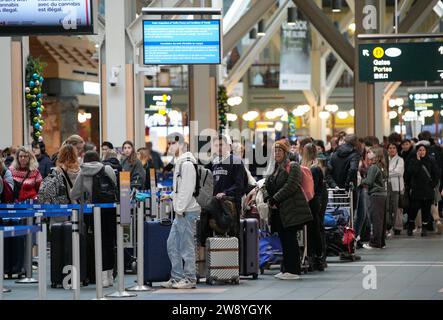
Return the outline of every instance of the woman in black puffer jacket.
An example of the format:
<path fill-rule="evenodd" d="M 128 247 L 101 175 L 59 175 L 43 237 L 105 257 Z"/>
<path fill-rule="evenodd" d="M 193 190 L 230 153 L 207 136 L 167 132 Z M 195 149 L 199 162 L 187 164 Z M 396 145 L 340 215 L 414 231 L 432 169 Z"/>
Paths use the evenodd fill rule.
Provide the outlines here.
<path fill-rule="evenodd" d="M 408 221 L 408 236 L 412 236 L 415 225 L 415 220 L 418 212 L 421 208 L 423 225 L 422 228 L 422 236 L 427 236 L 427 226 L 431 219 L 431 206 L 435 198 L 435 188 L 438 183 L 440 175 L 440 171 L 435 160 L 428 155 L 428 147 L 423 144 L 419 144 L 416 148 L 416 155 L 411 155 L 410 159 L 407 163 L 405 175 L 405 180 L 407 187 L 406 192 L 408 192 L 410 197 L 410 205 Z"/>

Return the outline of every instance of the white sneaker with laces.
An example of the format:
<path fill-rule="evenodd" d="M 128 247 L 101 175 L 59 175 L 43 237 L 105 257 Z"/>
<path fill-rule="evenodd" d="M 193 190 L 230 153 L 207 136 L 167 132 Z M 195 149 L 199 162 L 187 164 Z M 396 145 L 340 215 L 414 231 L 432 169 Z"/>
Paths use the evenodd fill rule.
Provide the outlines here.
<path fill-rule="evenodd" d="M 284 273 L 280 272 L 277 274 L 273 276 L 276 278 L 280 278 L 280 276 Z"/>
<path fill-rule="evenodd" d="M 284 280 L 296 280 L 300 279 L 300 276 L 296 274 L 287 273 L 283 273 L 279 278 L 279 279 Z"/>
<path fill-rule="evenodd" d="M 166 289 L 172 289 L 174 284 L 175 284 L 178 282 L 174 279 L 170 279 L 170 280 L 166 282 L 163 282 L 159 285 L 162 287 Z"/>
<path fill-rule="evenodd" d="M 177 289 L 195 289 L 196 287 L 196 283 L 187 279 L 183 279 L 179 281 L 179 282 L 172 285 L 172 288 Z"/>

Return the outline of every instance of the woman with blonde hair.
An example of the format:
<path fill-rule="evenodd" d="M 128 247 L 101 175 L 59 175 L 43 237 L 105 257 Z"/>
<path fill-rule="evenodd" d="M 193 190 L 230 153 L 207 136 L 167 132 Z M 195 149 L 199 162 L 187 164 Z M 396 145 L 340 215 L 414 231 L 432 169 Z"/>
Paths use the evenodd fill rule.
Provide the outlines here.
<path fill-rule="evenodd" d="M 37 196 L 42 181 L 42 177 L 38 169 L 39 165 L 33 153 L 24 147 L 21 147 L 17 150 L 15 158 L 10 168 L 14 182 L 14 197 L 17 202 L 23 202 L 27 200 L 34 200 Z"/>
<path fill-rule="evenodd" d="M 370 165 L 366 178 L 362 180 L 362 185 L 368 186 L 369 206 L 368 210 L 373 230 L 369 244 L 364 244 L 362 248 L 369 249 L 377 248 L 381 249 L 386 246 L 385 240 L 386 234 L 386 208 L 387 192 L 388 170 L 383 149 L 379 147 L 371 148 L 369 149 L 368 158 Z"/>

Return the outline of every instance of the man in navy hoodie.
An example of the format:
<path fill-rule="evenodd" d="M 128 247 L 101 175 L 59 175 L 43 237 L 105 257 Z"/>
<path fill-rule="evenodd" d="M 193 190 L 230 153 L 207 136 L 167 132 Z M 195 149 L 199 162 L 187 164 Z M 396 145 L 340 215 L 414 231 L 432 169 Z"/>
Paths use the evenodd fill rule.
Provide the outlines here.
<path fill-rule="evenodd" d="M 213 144 L 213 149 L 215 156 L 211 163 L 207 167 L 213 172 L 214 186 L 214 196 L 219 199 L 222 199 L 226 197 L 231 197 L 235 198 L 235 203 L 238 217 L 240 216 L 241 206 L 241 199 L 246 189 L 245 182 L 245 169 L 242 160 L 231 153 L 231 140 L 229 137 L 220 135 L 216 138 Z M 238 235 L 239 230 L 237 230 L 233 235 Z"/>

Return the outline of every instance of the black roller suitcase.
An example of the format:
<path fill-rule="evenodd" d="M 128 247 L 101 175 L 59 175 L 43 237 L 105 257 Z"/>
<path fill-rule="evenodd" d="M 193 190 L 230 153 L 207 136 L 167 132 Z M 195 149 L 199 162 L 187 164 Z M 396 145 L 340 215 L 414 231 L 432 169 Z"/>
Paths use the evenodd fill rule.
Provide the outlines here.
<path fill-rule="evenodd" d="M 25 276 L 24 262 L 25 248 L 25 242 L 26 236 L 19 236 L 21 237 L 4 238 L 4 275 L 10 279 L 14 277 L 19 278 Z M 2 219 L 2 226 L 15 226 L 22 225 L 22 219 Z"/>
<path fill-rule="evenodd" d="M 252 276 L 254 280 L 258 278 L 259 270 L 259 223 L 257 219 L 249 219 L 240 220 L 240 276 Z"/>
<path fill-rule="evenodd" d="M 63 272 L 64 267 L 67 266 L 72 265 L 72 223 L 57 223 L 52 226 L 51 231 L 51 253 L 50 257 L 51 275 L 51 288 L 61 288 L 63 285 L 63 280 L 68 274 Z M 87 285 L 88 283 L 86 275 L 87 271 L 86 266 L 86 245 L 85 236 L 80 233 L 80 281 L 83 285 Z"/>

